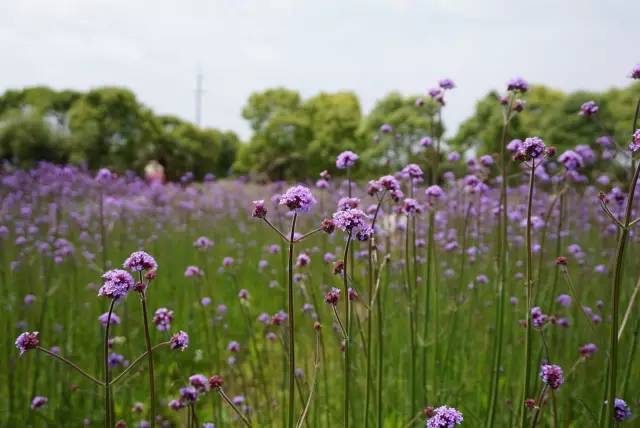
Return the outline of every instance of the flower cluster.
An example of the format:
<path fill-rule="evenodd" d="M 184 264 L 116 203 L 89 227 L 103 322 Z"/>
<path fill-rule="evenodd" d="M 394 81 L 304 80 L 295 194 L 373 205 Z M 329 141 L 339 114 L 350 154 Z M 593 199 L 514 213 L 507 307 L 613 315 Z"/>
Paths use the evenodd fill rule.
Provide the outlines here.
<path fill-rule="evenodd" d="M 130 273 L 121 269 L 115 269 L 105 272 L 102 277 L 104 283 L 99 290 L 97 295 L 114 299 L 118 299 L 126 296 L 131 289 L 133 289 L 135 282 Z"/>
<path fill-rule="evenodd" d="M 26 331 L 18 336 L 15 342 L 16 347 L 19 351 L 19 355 L 22 356 L 25 352 L 29 350 L 34 349 L 39 345 L 39 340 L 38 338 L 39 332 L 35 331 L 31 332 Z"/>
<path fill-rule="evenodd" d="M 336 167 L 339 169 L 347 169 L 353 167 L 358 159 L 358 155 L 351 151 L 344 151 L 337 156 L 336 163 Z"/>
<path fill-rule="evenodd" d="M 454 408 L 446 406 L 441 406 L 434 409 L 430 412 L 433 415 L 427 420 L 426 425 L 427 428 L 452 428 L 456 425 L 461 425 L 463 421 L 463 416 L 461 412 Z"/>
<path fill-rule="evenodd" d="M 125 261 L 123 267 L 130 270 L 134 272 L 157 270 L 158 266 L 155 260 L 152 256 L 147 253 L 143 251 L 136 251 L 129 256 Z"/>
<path fill-rule="evenodd" d="M 174 312 L 166 308 L 158 308 L 155 312 L 153 319 L 154 324 L 159 331 L 167 331 L 170 329 L 173 318 Z"/>
<path fill-rule="evenodd" d="M 337 211 L 333 214 L 333 219 L 335 226 L 341 230 L 349 233 L 356 232 L 366 227 L 368 217 L 361 209 L 349 209 Z"/>
<path fill-rule="evenodd" d="M 290 188 L 283 194 L 281 196 L 279 200 L 279 204 L 287 207 L 290 211 L 299 212 L 308 212 L 317 202 L 311 192 L 307 187 L 301 185 L 297 185 Z"/>
<path fill-rule="evenodd" d="M 614 404 L 615 413 L 614 414 L 614 419 L 619 422 L 623 422 L 631 417 L 632 413 L 627 403 L 622 399 L 616 397 Z"/>
<path fill-rule="evenodd" d="M 560 366 L 551 364 L 545 364 L 541 366 L 540 375 L 542 382 L 549 386 L 551 389 L 555 390 L 559 388 L 564 382 L 564 377 L 562 368 Z"/>

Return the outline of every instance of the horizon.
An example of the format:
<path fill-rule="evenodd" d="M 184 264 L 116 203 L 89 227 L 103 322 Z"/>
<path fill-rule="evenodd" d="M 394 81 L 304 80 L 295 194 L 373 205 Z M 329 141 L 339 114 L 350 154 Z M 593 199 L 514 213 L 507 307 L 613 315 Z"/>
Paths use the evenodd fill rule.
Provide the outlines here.
<path fill-rule="evenodd" d="M 507 20 L 500 14 L 508 7 L 496 0 L 479 5 L 467 0 L 452 2 L 436 1 L 423 4 L 413 0 L 380 0 L 370 3 L 355 1 L 346 5 L 336 2 L 324 6 L 291 0 L 243 1 L 234 6 L 223 1 L 207 2 L 196 0 L 180 6 L 169 1 L 159 2 L 151 11 L 140 2 L 84 4 L 78 0 L 68 0 L 61 6 L 39 0 L 3 6 L 0 18 L 0 35 L 6 47 L 3 82 L 0 91 L 42 85 L 57 89 L 85 90 L 102 86 L 118 86 L 130 89 L 142 103 L 158 114 L 170 114 L 195 123 L 195 98 L 197 69 L 203 73 L 202 126 L 234 131 L 244 142 L 250 138 L 250 129 L 240 112 L 252 92 L 280 86 L 299 91 L 304 99 L 321 92 L 352 91 L 358 96 L 363 114 L 368 114 L 375 102 L 393 90 L 406 95 L 422 95 L 441 78 L 452 78 L 458 87 L 448 95 L 444 120 L 449 138 L 466 118 L 472 116 L 477 101 L 491 90 L 502 90 L 508 79 L 520 75 L 533 84 L 541 84 L 567 92 L 579 90 L 598 91 L 629 85 L 626 75 L 639 58 L 630 58 L 638 32 L 633 17 L 640 13 L 640 4 L 629 5 L 619 0 L 605 6 L 594 1 L 561 3 L 524 1 Z M 153 20 L 152 33 L 142 24 L 148 19 Z"/>

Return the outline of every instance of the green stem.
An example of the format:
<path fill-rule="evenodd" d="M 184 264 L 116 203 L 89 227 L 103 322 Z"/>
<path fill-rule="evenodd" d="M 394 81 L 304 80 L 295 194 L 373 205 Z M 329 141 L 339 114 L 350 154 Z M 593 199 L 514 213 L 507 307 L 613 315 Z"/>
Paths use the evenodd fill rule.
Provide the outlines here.
<path fill-rule="evenodd" d="M 346 333 L 345 339 L 344 364 L 345 375 L 344 382 L 344 409 L 343 422 L 345 428 L 349 427 L 350 397 L 350 362 L 351 334 L 351 304 L 348 294 L 348 270 L 349 248 L 352 236 L 349 230 L 347 237 L 344 254 L 343 279 L 343 299 L 345 303 Z"/>
<path fill-rule="evenodd" d="M 111 415 L 111 399 L 110 395 L 111 391 L 110 384 L 110 371 L 108 358 L 109 354 L 109 333 L 112 315 L 114 306 L 117 299 L 112 299 L 110 303 L 105 329 L 104 348 L 104 380 L 103 384 L 105 389 L 105 428 L 112 428 Z"/>
<path fill-rule="evenodd" d="M 620 230 L 618 244 L 616 252 L 614 273 L 611 293 L 612 309 L 612 317 L 610 333 L 610 337 L 608 385 L 608 400 L 606 414 L 606 423 L 609 428 L 613 428 L 615 424 L 614 413 L 615 415 L 615 406 L 617 374 L 618 331 L 619 306 L 621 282 L 623 265 L 625 248 L 629 233 L 628 225 L 630 224 L 636 186 L 640 172 L 640 164 L 636 167 L 634 175 L 631 181 L 627 198 L 627 205 L 623 224 L 625 227 Z"/>
<path fill-rule="evenodd" d="M 531 380 L 531 374 L 532 336 L 532 324 L 530 319 L 530 315 L 532 300 L 533 283 L 532 272 L 532 260 L 531 235 L 531 222 L 536 163 L 534 158 L 531 166 L 529 180 L 527 210 L 526 237 L 525 241 L 526 251 L 526 288 L 525 305 L 526 309 L 525 320 L 527 320 L 526 327 L 525 350 L 524 378 L 522 396 L 522 400 L 519 404 L 521 412 L 520 428 L 524 428 L 526 424 L 527 414 L 523 403 L 527 398 L 529 393 Z"/>
<path fill-rule="evenodd" d="M 146 292 L 141 292 L 142 313 L 143 311 L 144 327 L 145 339 L 147 351 L 149 374 L 150 402 L 150 422 L 151 428 L 155 427 L 156 411 L 155 382 L 154 374 L 153 351 L 151 343 L 150 332 L 148 322 L 148 313 L 146 303 Z M 141 272 L 139 276 L 143 276 Z"/>
<path fill-rule="evenodd" d="M 77 371 L 83 376 L 88 379 L 100 386 L 104 386 L 104 383 L 89 374 L 74 363 L 69 360 L 65 358 L 42 347 L 38 346 L 37 349 L 42 352 L 52 357 L 57 359 L 67 365 L 71 367 Z"/>
<path fill-rule="evenodd" d="M 235 405 L 229 398 L 225 393 L 222 388 L 218 388 L 217 390 L 219 394 L 223 399 L 234 411 L 241 419 L 246 426 L 250 428 L 253 427 L 251 423 L 247 418 Z"/>
<path fill-rule="evenodd" d="M 145 351 L 144 353 L 139 356 L 131 363 L 117 376 L 109 383 L 113 386 L 120 380 L 144 359 L 149 353 L 149 351 Z M 163 346 L 169 345 L 171 343 L 168 341 L 166 342 L 162 342 L 154 346 L 151 350 L 152 352 L 158 349 Z"/>
<path fill-rule="evenodd" d="M 289 314 L 288 333 L 289 347 L 288 345 L 289 359 L 289 373 L 288 422 L 289 428 L 294 428 L 294 413 L 295 391 L 295 342 L 294 338 L 295 330 L 294 303 L 293 280 L 294 235 L 297 218 L 297 213 L 294 212 L 289 242 L 288 265 L 288 310 Z"/>

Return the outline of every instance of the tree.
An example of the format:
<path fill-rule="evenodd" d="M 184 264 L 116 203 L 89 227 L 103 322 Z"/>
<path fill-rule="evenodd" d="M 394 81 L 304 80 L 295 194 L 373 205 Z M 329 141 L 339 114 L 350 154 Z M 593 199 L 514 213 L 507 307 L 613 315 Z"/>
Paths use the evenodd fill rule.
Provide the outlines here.
<path fill-rule="evenodd" d="M 301 98 L 298 92 L 279 87 L 281 88 L 276 88 L 268 89 L 262 92 L 254 92 L 250 97 L 242 111 L 242 116 L 249 121 L 250 125 L 254 132 L 259 132 L 267 125 L 272 118 L 280 114 L 290 113 L 298 110 L 301 105 Z"/>
<path fill-rule="evenodd" d="M 150 110 L 138 103 L 134 94 L 125 88 L 105 87 L 92 90 L 83 95 L 73 104 L 68 113 L 69 127 L 72 134 L 71 160 L 79 163 L 86 161 L 89 168 L 94 169 L 105 166 L 119 170 L 133 169 L 140 172 L 153 152 L 153 144 L 160 136 L 160 125 Z"/>

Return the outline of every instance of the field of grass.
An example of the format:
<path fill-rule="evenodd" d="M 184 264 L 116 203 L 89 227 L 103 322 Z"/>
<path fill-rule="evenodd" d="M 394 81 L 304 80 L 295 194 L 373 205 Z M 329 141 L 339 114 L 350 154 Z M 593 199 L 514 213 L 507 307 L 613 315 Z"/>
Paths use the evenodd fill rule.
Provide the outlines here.
<path fill-rule="evenodd" d="M 349 426 L 422 427 L 435 408 L 446 404 L 462 412 L 465 426 L 519 427 L 523 398 L 536 400 L 525 412 L 527 426 L 596 427 L 604 407 L 611 315 L 611 284 L 619 231 L 600 206 L 598 192 L 607 191 L 614 216 L 624 212 L 625 194 L 601 183 L 585 184 L 543 178 L 533 188 L 530 254 L 526 242 L 528 179 L 526 171 L 512 179 L 508 190 L 507 253 L 499 257 L 499 181 L 489 175 L 493 166 L 477 163 L 473 172 L 480 182 L 446 175 L 441 198 L 425 197 L 425 184 L 399 173 L 401 189 L 419 201 L 419 213 L 413 213 L 402 198 L 396 204 L 385 191 L 369 197 L 365 182 L 350 189 L 371 221 L 377 203 L 381 202 L 373 237 L 363 243 L 354 238 L 346 259 L 348 286 L 356 290 L 348 325 L 342 292 L 335 308 L 324 300 L 331 287 L 345 289 L 344 276 L 334 272 L 335 260 L 344 260 L 347 232 L 315 233 L 293 244 L 292 313 L 288 307 L 288 243 L 259 218 L 252 218 L 253 200 L 266 199 L 267 219 L 288 238 L 293 217 L 278 201 L 287 184 L 260 186 L 231 181 L 153 186 L 130 176 L 100 180 L 75 168 L 44 165 L 27 172 L 5 169 L 0 178 L 0 266 L 3 304 L 0 385 L 2 426 L 105 426 L 104 389 L 40 350 L 29 350 L 19 357 L 13 341 L 23 331 L 37 331 L 40 346 L 69 359 L 98 380 L 103 380 L 105 329 L 97 318 L 108 310 L 110 299 L 97 296 L 104 271 L 120 267 L 131 252 L 142 249 L 156 258 L 159 268 L 146 290 L 151 344 L 166 342 L 181 329 L 189 334 L 189 347 L 181 352 L 164 345 L 153 352 L 158 426 L 185 426 L 213 422 L 217 428 L 243 424 L 233 408 L 223 401 L 222 390 L 253 426 L 288 426 L 289 323 L 295 318 L 294 419 L 307 427 L 334 427 L 344 424 L 345 395 L 344 330 L 350 332 Z M 114 304 L 120 323 L 111 326 L 110 351 L 123 357 L 113 357 L 112 380 L 146 350 L 141 294 L 133 290 Z M 129 426 L 148 426 L 151 405 L 148 362 L 144 359 L 111 387 L 112 422 L 123 421 Z M 624 324 L 619 341 L 617 395 L 634 408 L 640 398 L 640 365 L 633 364 L 640 319 L 634 307 Z M 349 183 L 335 176 L 325 189 L 311 187 L 317 202 L 310 211 L 297 213 L 296 233 L 313 231 L 336 210 L 337 201 L 349 193 Z M 621 274 L 620 323 L 640 275 L 636 234 L 632 234 Z M 195 374 L 223 376 L 224 387 L 200 392 L 198 400 L 173 411 L 168 405 Z M 545 323 L 531 327 L 530 384 L 527 396 L 523 397 L 527 314 L 538 305 Z M 564 372 L 564 383 L 557 389 L 547 388 L 538 375 L 541 364 L 558 364 Z M 168 331 L 154 329 L 153 315 L 159 307 L 174 311 Z M 47 397 L 47 404 L 35 410 L 30 407 L 34 396 Z M 526 278 L 531 277 L 531 308 L 526 308 Z M 207 249 L 193 245 L 200 236 L 214 243 Z M 590 342 L 599 349 L 591 356 L 579 349 Z M 187 266 L 197 266 L 204 275 L 185 276 Z M 504 288 L 498 281 L 503 259 L 505 272 Z M 281 309 L 290 316 L 275 316 Z"/>

